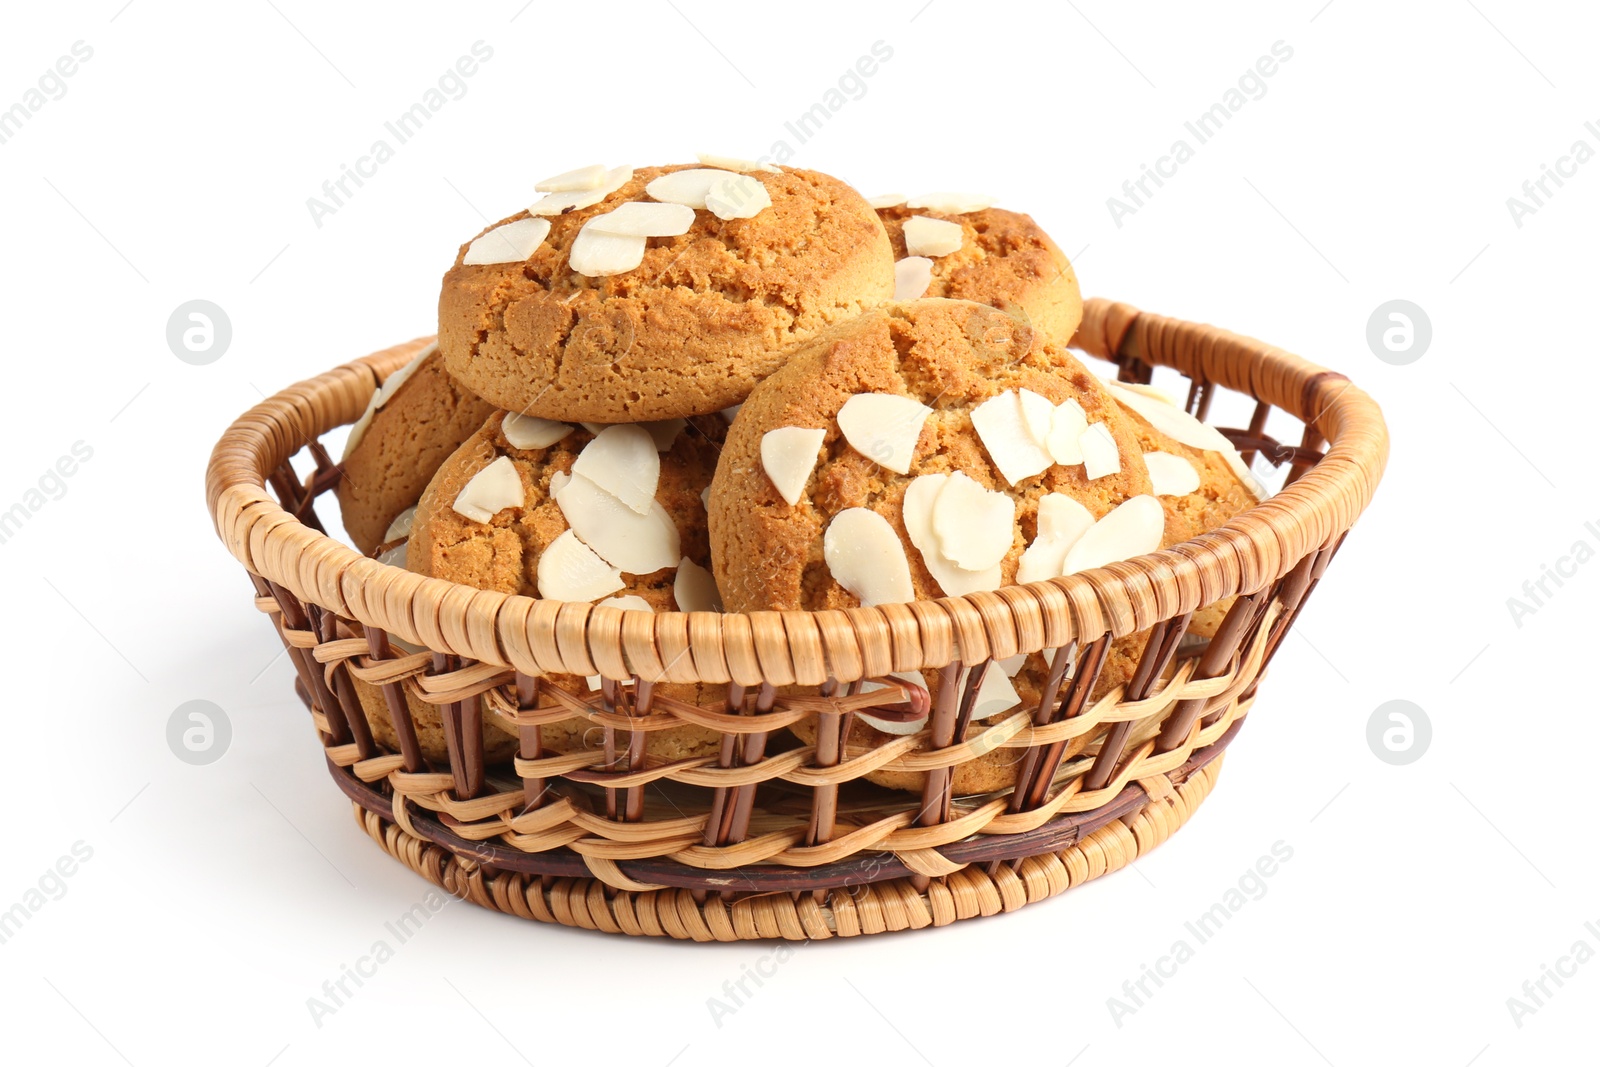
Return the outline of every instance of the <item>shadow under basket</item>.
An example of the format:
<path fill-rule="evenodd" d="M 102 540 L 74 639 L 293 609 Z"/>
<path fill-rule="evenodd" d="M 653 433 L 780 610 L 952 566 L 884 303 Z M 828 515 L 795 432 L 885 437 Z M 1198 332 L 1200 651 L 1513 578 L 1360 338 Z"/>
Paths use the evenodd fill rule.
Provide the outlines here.
<path fill-rule="evenodd" d="M 1158 365 L 1188 378 L 1187 410 L 1205 420 L 1219 388 L 1256 401 L 1248 427 L 1222 430 L 1245 454 L 1287 469 L 1284 489 L 1219 529 L 1163 551 L 1063 578 L 955 598 L 845 611 L 647 614 L 481 591 L 376 563 L 324 534 L 315 503 L 341 476 L 318 437 L 355 419 L 404 355 L 375 354 L 293 387 L 258 405 L 229 427 L 208 465 L 207 497 L 220 537 L 249 573 L 256 599 L 283 639 L 332 773 L 366 832 L 392 855 L 446 891 L 490 909 L 588 929 L 693 940 L 815 939 L 927 927 L 1016 909 L 1123 866 L 1167 839 L 1209 794 L 1267 667 L 1380 480 L 1389 444 L 1377 405 L 1345 378 L 1255 340 L 1090 299 L 1074 347 L 1117 364 L 1121 381 L 1147 384 Z M 974 694 L 989 663 L 1037 653 L 1045 679 L 1037 699 L 973 725 Z M 667 761 L 647 752 L 651 732 L 686 725 L 722 738 L 716 753 Z M 1129 634 L 1149 634 L 1130 680 L 1101 696 L 1094 687 L 1112 641 Z M 1016 786 L 973 797 L 954 793 L 957 768 L 1001 753 Z M 859 712 L 884 720 L 928 718 L 920 732 L 865 748 L 849 740 Z M 433 705 L 449 759 L 428 762 L 411 708 Z M 516 758 L 496 765 L 485 758 L 484 716 L 497 716 L 515 738 Z M 687 704 L 654 692 L 664 682 L 700 682 L 726 691 L 712 706 Z M 921 794 L 871 786 L 865 776 L 878 770 L 922 774 Z M 1223 621 L 1207 640 L 1186 634 L 1195 612 L 1232 599 Z M 1274 407 L 1304 426 L 1298 443 L 1282 443 L 1265 432 Z M 382 692 L 381 745 L 357 686 Z M 543 743 L 555 723 L 566 737 L 588 735 L 590 743 L 563 753 Z M 937 671 L 936 695 L 893 674 Z M 788 728 L 804 719 L 815 743 L 802 743 Z M 600 675 L 598 690 L 570 681 Z"/>

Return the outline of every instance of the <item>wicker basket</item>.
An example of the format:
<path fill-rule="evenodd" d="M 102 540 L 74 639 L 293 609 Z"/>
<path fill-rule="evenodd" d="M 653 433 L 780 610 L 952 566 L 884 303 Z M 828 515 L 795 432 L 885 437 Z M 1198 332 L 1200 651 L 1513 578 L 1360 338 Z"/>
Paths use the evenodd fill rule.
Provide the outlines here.
<path fill-rule="evenodd" d="M 341 476 L 317 436 L 357 418 L 375 387 L 404 357 L 369 356 L 277 394 L 234 422 L 213 452 L 206 490 L 219 535 L 250 573 L 256 600 L 286 642 L 332 774 L 367 832 L 390 853 L 439 886 L 488 908 L 589 929 L 699 940 L 814 938 L 919 928 L 1018 908 L 1124 865 L 1165 840 L 1208 794 L 1265 669 L 1377 484 L 1387 456 L 1387 433 L 1377 405 L 1340 375 L 1248 338 L 1091 299 L 1074 345 L 1118 364 L 1122 381 L 1148 382 L 1154 365 L 1171 366 L 1191 380 L 1188 408 L 1203 419 L 1219 386 L 1258 401 L 1248 428 L 1225 431 L 1243 451 L 1289 466 L 1286 489 L 1218 530 L 1164 551 L 1066 578 L 951 599 L 845 611 L 651 615 L 481 591 L 382 565 L 324 535 L 313 505 Z M 990 660 L 1055 649 L 1039 705 L 1020 707 L 969 737 L 973 684 Z M 928 708 L 928 691 L 888 676 L 921 668 L 941 672 L 926 729 L 864 751 L 845 743 L 854 712 L 902 718 Z M 1016 755 L 1016 789 L 978 797 L 952 796 L 952 768 L 1003 747 Z M 646 755 L 646 732 L 688 723 L 721 732 L 720 756 L 664 762 Z M 1103 652 L 1116 636 L 1152 632 L 1132 680 L 1100 699 L 1090 700 Z M 449 766 L 428 766 L 413 731 L 407 696 L 440 707 Z M 512 766 L 485 766 L 482 715 L 500 715 L 518 731 L 521 753 Z M 354 690 L 357 679 L 382 689 L 400 751 L 380 747 Z M 652 692 L 658 681 L 725 683 L 727 698 L 712 708 L 671 701 Z M 587 719 L 596 746 L 564 754 L 541 748 L 541 726 Z M 1193 612 L 1236 596 L 1218 633 L 1205 644 L 1181 641 Z M 879 768 L 927 773 L 923 795 L 875 788 L 862 777 Z M 1264 433 L 1273 406 L 1305 423 L 1299 444 L 1283 444 Z M 605 684 L 585 698 L 540 681 L 549 675 L 601 675 Z M 817 743 L 802 746 L 784 728 L 815 716 Z M 289 461 L 305 448 L 316 468 L 302 479 Z M 398 651 L 390 634 L 427 651 Z"/>

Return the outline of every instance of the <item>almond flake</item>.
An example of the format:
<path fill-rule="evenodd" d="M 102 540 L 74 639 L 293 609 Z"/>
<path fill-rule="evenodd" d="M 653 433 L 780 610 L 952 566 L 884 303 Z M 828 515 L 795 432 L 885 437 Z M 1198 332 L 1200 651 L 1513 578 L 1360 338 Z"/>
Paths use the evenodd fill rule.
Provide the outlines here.
<path fill-rule="evenodd" d="M 585 477 L 573 474 L 553 494 L 565 519 L 577 536 L 603 559 L 626 573 L 644 575 L 675 566 L 681 555 L 678 530 L 662 506 L 653 500 L 648 513 L 641 515 Z"/>
<path fill-rule="evenodd" d="M 684 234 L 692 227 L 695 217 L 694 209 L 680 204 L 639 201 L 624 202 L 611 212 L 592 217 L 585 225 L 601 232 L 623 236 L 650 237 L 670 237 Z"/>
<path fill-rule="evenodd" d="M 961 568 L 945 557 L 934 529 L 933 517 L 938 499 L 951 477 L 948 473 L 918 476 L 907 486 L 902 507 L 902 519 L 909 538 L 921 554 L 926 568 L 946 596 L 958 596 L 974 592 L 998 589 L 1001 584 L 1001 568 L 998 563 L 983 571 L 969 571 Z"/>
<path fill-rule="evenodd" d="M 660 475 L 660 459 L 651 435 L 637 424 L 619 424 L 607 427 L 584 447 L 573 463 L 572 474 L 584 477 L 615 497 L 639 515 L 648 514 L 654 501 Z"/>
<path fill-rule="evenodd" d="M 526 261 L 544 241 L 550 230 L 551 223 L 545 218 L 525 218 L 506 223 L 481 235 L 470 244 L 462 260 L 463 265 L 483 265 Z"/>
<path fill-rule="evenodd" d="M 697 160 L 706 167 L 722 169 L 741 173 L 757 171 L 782 174 L 780 167 L 767 163 L 706 153 L 697 153 Z"/>
<path fill-rule="evenodd" d="M 865 393 L 851 396 L 841 408 L 836 418 L 842 433 L 853 449 L 887 469 L 902 474 L 908 473 L 923 425 L 932 409 L 909 397 L 885 393 Z"/>
<path fill-rule="evenodd" d="M 985 571 L 998 565 L 1009 551 L 1014 541 L 1015 502 L 1008 494 L 986 489 L 963 472 L 955 472 L 950 475 L 935 503 L 932 516 L 933 530 L 945 558 L 966 571 Z"/>
<path fill-rule="evenodd" d="M 1049 399 L 1031 390 L 1023 388 L 1017 390 L 1018 398 L 1023 420 L 1029 435 L 1040 448 L 1048 451 L 1049 438 L 1054 425 L 1055 407 Z"/>
<path fill-rule="evenodd" d="M 593 436 L 597 436 L 611 424 L 600 423 L 596 422 L 580 422 L 579 425 Z"/>
<path fill-rule="evenodd" d="M 973 426 L 1002 477 L 1010 486 L 1042 472 L 1052 465 L 1052 457 L 1031 433 L 1021 399 L 1015 390 L 1008 390 L 975 407 L 971 413 Z"/>
<path fill-rule="evenodd" d="M 674 582 L 674 599 L 679 611 L 722 611 L 721 598 L 714 579 L 710 571 L 686 557 L 679 562 Z"/>
<path fill-rule="evenodd" d="M 1099 422 L 1091 426 L 1079 436 L 1079 443 L 1084 459 L 1085 478 L 1092 481 L 1105 476 L 1119 473 L 1121 469 L 1120 455 L 1116 441 L 1105 423 Z"/>
<path fill-rule="evenodd" d="M 571 476 L 568 472 L 559 470 L 552 473 L 549 483 L 549 494 L 553 498 L 557 495 L 564 486 L 568 484 Z"/>
<path fill-rule="evenodd" d="M 375 557 L 376 561 L 391 566 L 406 569 L 408 565 L 408 541 L 404 541 L 392 548 L 386 550 Z"/>
<path fill-rule="evenodd" d="M 899 193 L 891 193 L 867 198 L 867 204 L 875 210 L 884 210 L 900 206 L 906 203 L 907 195 Z"/>
<path fill-rule="evenodd" d="M 883 604 L 906 603 L 915 599 L 909 568 L 899 536 L 886 519 L 871 510 L 858 507 L 842 511 L 832 519 L 824 535 L 824 559 L 834 580 L 867 607 Z"/>
<path fill-rule="evenodd" d="M 1071 574 L 1156 551 L 1160 548 L 1165 526 L 1165 512 L 1158 499 L 1148 494 L 1129 498 L 1100 520 L 1078 540 L 1068 552 L 1063 564 L 1063 574 Z"/>
<path fill-rule="evenodd" d="M 627 183 L 633 176 L 632 167 L 622 166 L 608 171 L 599 185 L 588 189 L 551 192 L 529 207 L 531 215 L 551 216 L 588 207 L 600 202 Z"/>
<path fill-rule="evenodd" d="M 653 614 L 654 610 L 646 600 L 636 595 L 626 595 L 609 598 L 598 602 L 595 606 L 614 608 L 618 610 L 644 612 Z"/>
<path fill-rule="evenodd" d="M 986 666 L 976 694 L 971 717 L 973 721 L 981 721 L 992 718 L 1020 704 L 1021 698 L 1007 673 L 999 662 L 991 660 Z"/>
<path fill-rule="evenodd" d="M 1144 455 L 1154 494 L 1158 496 L 1185 496 L 1199 489 L 1201 482 L 1199 472 L 1187 459 L 1167 452 L 1151 452 Z"/>
<path fill-rule="evenodd" d="M 726 220 L 750 218 L 772 205 L 772 201 L 764 185 L 758 180 L 748 175 L 738 174 L 721 178 L 711 184 L 705 195 L 705 207 L 719 218 Z"/>
<path fill-rule="evenodd" d="M 520 474 L 512 460 L 505 456 L 500 456 L 475 474 L 458 494 L 452 505 L 452 510 L 474 522 L 487 523 L 499 512 L 508 508 L 524 506 L 525 494 Z"/>
<path fill-rule="evenodd" d="M 352 426 L 347 436 L 342 455 L 347 459 L 359 444 L 377 411 L 383 407 L 426 359 L 437 352 L 437 343 L 431 343 L 425 347 L 406 364 L 388 376 L 373 393 L 363 414 Z"/>
<path fill-rule="evenodd" d="M 704 510 L 709 513 L 711 487 L 708 485 L 701 492 L 700 497 L 702 504 Z"/>
<path fill-rule="evenodd" d="M 657 201 L 687 206 L 697 210 L 706 208 L 706 196 L 713 184 L 734 174 L 728 170 L 695 168 L 667 173 L 646 184 L 645 192 Z"/>
<path fill-rule="evenodd" d="M 909 736 L 918 733 L 927 726 L 929 715 L 908 722 L 898 722 L 880 718 L 868 712 L 857 712 L 857 717 L 877 731 L 895 736 Z M 926 680 L 917 672 L 894 672 L 889 676 L 921 688 L 926 688 Z M 861 692 L 879 691 L 887 688 L 884 684 L 870 681 L 862 683 Z"/>
<path fill-rule="evenodd" d="M 903 234 L 908 255 L 939 257 L 955 252 L 962 247 L 964 238 L 962 227 L 957 223 L 920 216 L 914 216 L 907 219 L 903 225 Z"/>
<path fill-rule="evenodd" d="M 539 556 L 536 569 L 537 587 L 541 598 L 577 602 L 593 601 L 624 587 L 621 572 L 604 561 L 569 529 L 560 534 Z"/>
<path fill-rule="evenodd" d="M 764 470 L 781 497 L 791 506 L 798 503 L 818 459 L 818 454 L 826 435 L 826 430 L 795 427 L 782 427 L 764 433 L 759 446 Z"/>
<path fill-rule="evenodd" d="M 646 237 L 617 235 L 593 229 L 586 223 L 574 239 L 569 251 L 569 265 L 574 272 L 587 277 L 602 277 L 624 273 L 639 267 L 648 243 Z"/>
<path fill-rule="evenodd" d="M 401 511 L 391 522 L 386 530 L 383 540 L 385 543 L 399 540 L 410 537 L 413 526 L 417 507 L 413 505 Z"/>
<path fill-rule="evenodd" d="M 1069 399 L 1056 406 L 1047 445 L 1049 452 L 1056 463 L 1069 466 L 1079 464 L 1085 461 L 1080 439 L 1088 427 L 1087 415 L 1079 402 L 1073 399 Z"/>
<path fill-rule="evenodd" d="M 742 403 L 730 406 L 721 410 L 719 414 L 730 424 L 736 419 L 742 407 Z"/>
<path fill-rule="evenodd" d="M 608 172 L 604 164 L 595 164 L 579 168 L 542 180 L 535 185 L 535 191 L 546 193 L 590 190 L 600 187 L 604 182 Z"/>
<path fill-rule="evenodd" d="M 502 421 L 501 432 L 512 447 L 523 450 L 532 450 L 546 448 L 573 432 L 573 427 L 569 424 L 516 413 L 507 413 Z"/>
<path fill-rule="evenodd" d="M 906 207 L 915 210 L 927 210 L 942 214 L 962 214 L 986 209 L 996 203 L 996 198 L 977 194 L 950 192 L 938 192 L 924 194 L 907 200 Z"/>
<path fill-rule="evenodd" d="M 1077 542 L 1096 523 L 1092 513 L 1078 501 L 1062 493 L 1049 493 L 1039 499 L 1036 537 L 1021 557 L 1015 579 L 1019 585 L 1061 576 L 1067 554 Z"/>
<path fill-rule="evenodd" d="M 1231 442 L 1217 430 L 1172 403 L 1152 396 L 1148 392 L 1129 389 L 1125 383 L 1108 382 L 1104 383 L 1114 398 L 1123 406 L 1137 415 L 1157 430 L 1185 445 L 1205 451 L 1237 452 Z"/>
<path fill-rule="evenodd" d="M 1014 678 L 1021 670 L 1026 663 L 1029 653 L 1020 653 L 1013 656 L 996 661 L 1008 678 Z"/>
<path fill-rule="evenodd" d="M 666 452 L 670 450 L 678 435 L 688 424 L 687 419 L 678 418 L 642 423 L 638 424 L 649 433 L 658 452 Z"/>
<path fill-rule="evenodd" d="M 919 299 L 925 295 L 931 283 L 933 262 L 925 256 L 909 256 L 895 262 L 895 290 L 894 299 L 898 301 Z"/>

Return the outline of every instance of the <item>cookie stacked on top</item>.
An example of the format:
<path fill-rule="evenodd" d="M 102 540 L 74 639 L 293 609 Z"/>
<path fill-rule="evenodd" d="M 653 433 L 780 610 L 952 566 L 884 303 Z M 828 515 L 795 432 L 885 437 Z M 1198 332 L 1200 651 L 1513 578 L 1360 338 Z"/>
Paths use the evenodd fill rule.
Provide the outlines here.
<path fill-rule="evenodd" d="M 858 607 L 956 595 L 1059 576 L 1152 551 L 1209 530 L 1254 502 L 1253 483 L 1226 438 L 1150 392 L 1102 382 L 1066 349 L 1083 309 L 1071 263 L 1029 217 L 998 209 L 986 198 L 948 194 L 868 199 L 826 174 L 705 156 L 697 167 L 580 168 L 537 183 L 540 200 L 464 244 L 441 287 L 438 345 L 381 387 L 346 459 L 346 473 L 382 472 L 383 493 L 342 486 L 347 528 L 360 547 L 418 572 L 484 589 L 647 612 Z M 973 725 L 1012 713 L 1044 685 L 1045 659 L 1035 654 L 987 668 Z M 685 725 L 647 733 L 650 758 L 668 760 L 715 754 L 721 735 Z M 1016 778 L 1005 750 L 957 768 L 957 792 L 1004 790 Z M 1105 693 L 1128 680 L 1145 641 L 1137 634 L 1116 643 L 1099 685 Z M 923 727 L 859 716 L 848 744 L 861 749 Z M 723 688 L 663 683 L 650 693 L 693 702 L 720 701 Z M 576 726 L 542 732 L 552 753 L 599 744 Z M 920 789 L 921 774 L 879 771 L 871 779 L 891 788 Z M 602 685 L 599 679 L 550 679 L 580 698 Z M 815 724 L 800 723 L 799 742 L 813 741 Z M 1202 637 L 1221 619 L 1196 620 Z M 935 671 L 913 679 L 936 690 Z M 408 512 L 419 476 L 427 484 Z"/>

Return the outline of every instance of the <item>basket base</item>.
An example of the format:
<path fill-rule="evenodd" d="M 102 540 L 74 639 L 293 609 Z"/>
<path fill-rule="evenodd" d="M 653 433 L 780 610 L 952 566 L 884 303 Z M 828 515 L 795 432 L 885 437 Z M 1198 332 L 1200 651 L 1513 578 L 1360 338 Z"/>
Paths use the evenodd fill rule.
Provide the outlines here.
<path fill-rule="evenodd" d="M 908 877 L 826 892 L 773 893 L 726 902 L 717 895 L 676 888 L 639 892 L 614 889 L 593 878 L 541 877 L 503 871 L 486 874 L 449 851 L 412 834 L 358 804 L 353 804 L 358 824 L 392 856 L 450 894 L 489 909 L 539 921 L 605 932 L 699 941 L 814 940 L 944 926 L 958 920 L 1013 911 L 1119 869 L 1163 843 L 1187 821 L 1213 788 L 1222 763 L 1221 753 L 1186 780 L 1123 819 L 1114 820 L 1068 848 L 1015 861 L 971 866 L 931 881 L 921 890 Z"/>

